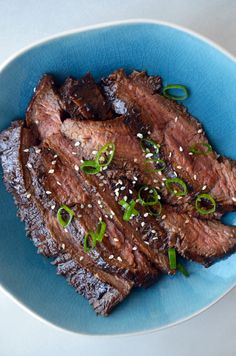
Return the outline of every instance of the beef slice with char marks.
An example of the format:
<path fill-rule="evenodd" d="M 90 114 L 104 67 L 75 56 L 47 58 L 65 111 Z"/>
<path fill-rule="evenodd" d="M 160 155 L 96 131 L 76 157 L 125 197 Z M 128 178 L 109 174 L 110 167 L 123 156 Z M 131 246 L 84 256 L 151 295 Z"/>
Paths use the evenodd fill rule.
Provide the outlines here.
<path fill-rule="evenodd" d="M 126 111 L 132 110 L 131 108 L 136 107 L 140 112 L 143 126 L 148 128 L 150 132 L 150 137 L 161 145 L 163 156 L 166 162 L 170 164 L 177 173 L 179 177 L 186 181 L 193 192 L 197 194 L 203 190 L 213 196 L 219 205 L 220 210 L 223 212 L 231 210 L 236 207 L 236 170 L 235 163 L 225 158 L 218 158 L 217 154 L 213 151 L 205 155 L 189 155 L 189 151 L 193 145 L 201 143 L 208 144 L 208 141 L 199 122 L 189 114 L 183 106 L 156 93 L 148 82 L 148 76 L 141 76 L 135 72 L 130 76 L 126 76 L 123 70 L 119 70 L 110 75 L 104 82 L 106 96 L 113 102 L 115 111 L 116 109 L 114 98 L 116 98 L 123 102 Z"/>
<path fill-rule="evenodd" d="M 105 99 L 99 87 L 90 73 L 87 73 L 86 75 L 78 80 L 68 77 L 65 82 L 60 89 L 60 93 L 62 98 L 63 103 L 67 112 L 69 113 L 71 117 L 76 117 L 82 119 L 88 119 L 105 120 L 112 119 L 113 115 L 111 109 L 111 105 Z"/>

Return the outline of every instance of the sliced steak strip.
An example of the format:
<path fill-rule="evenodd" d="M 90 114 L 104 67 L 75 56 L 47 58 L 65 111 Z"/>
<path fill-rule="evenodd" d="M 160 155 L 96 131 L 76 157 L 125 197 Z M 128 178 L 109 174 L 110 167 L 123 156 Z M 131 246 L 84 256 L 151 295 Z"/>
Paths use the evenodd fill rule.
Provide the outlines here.
<path fill-rule="evenodd" d="M 29 234 L 38 250 L 38 252 L 50 257 L 54 257 L 58 256 L 64 260 L 64 253 L 61 249 L 61 247 L 52 235 L 50 229 L 45 225 L 45 221 L 50 221 L 50 216 L 45 215 L 45 211 L 33 194 L 26 190 L 25 185 L 25 181 L 23 173 L 24 167 L 21 160 L 23 147 L 21 149 L 21 142 L 25 140 L 22 138 L 23 126 L 23 121 L 15 122 L 8 130 L 6 130 L 0 134 L 0 150 L 1 158 L 4 174 L 4 180 L 7 188 L 13 195 L 18 208 L 18 213 L 21 219 L 25 221 L 27 233 Z M 105 277 L 103 272 L 103 278 L 100 280 L 98 268 L 93 276 L 89 270 L 89 266 L 84 267 L 84 262 L 72 260 L 69 256 L 66 260 L 70 260 L 75 268 L 67 270 L 59 268 L 59 272 L 63 270 L 69 282 L 76 287 L 76 289 L 88 299 L 98 313 L 105 315 L 130 292 L 130 286 L 124 280 L 122 292 L 118 289 L 113 287 L 103 280 Z M 100 295 L 99 300 L 95 299 Z"/>
<path fill-rule="evenodd" d="M 165 159 L 177 172 L 179 177 L 185 180 L 196 194 L 203 190 L 212 195 L 222 207 L 222 211 L 227 211 L 236 206 L 236 168 L 235 164 L 225 158 L 217 158 L 216 152 L 212 152 L 206 155 L 189 155 L 189 151 L 192 145 L 200 143 L 209 144 L 201 126 L 196 119 L 189 115 L 183 107 L 168 99 L 154 92 L 152 87 L 148 83 L 147 78 L 141 80 L 140 76 L 135 73 L 128 78 L 123 71 L 119 70 L 110 75 L 107 80 L 104 80 L 106 94 L 114 104 L 114 109 L 116 109 L 113 97 L 117 98 L 124 103 L 124 107 L 129 111 L 131 107 L 137 107 L 141 114 L 141 119 L 144 127 L 150 131 L 150 137 L 162 145 L 162 151 Z"/>
<path fill-rule="evenodd" d="M 37 87 L 34 95 L 27 110 L 26 115 L 26 123 L 28 127 L 32 127 L 34 130 L 34 132 L 38 132 L 39 138 L 48 136 L 59 131 L 61 124 L 61 118 L 64 112 L 62 103 L 58 94 L 56 90 L 53 78 L 49 75 L 44 75 L 40 81 Z"/>
<path fill-rule="evenodd" d="M 224 225 L 218 221 L 214 220 L 203 220 L 192 217 L 187 214 L 177 213 L 167 207 L 166 210 L 166 218 L 161 223 L 164 228 L 169 232 L 169 244 L 171 247 L 175 247 L 179 254 L 186 258 L 203 264 L 203 265 L 207 266 L 215 260 L 227 254 L 234 252 L 236 249 L 236 227 Z"/>
<path fill-rule="evenodd" d="M 106 101 L 99 87 L 90 73 L 85 75 L 85 76 L 78 80 L 71 78 L 67 78 L 64 84 L 60 89 L 60 93 L 66 110 L 72 117 L 79 117 L 82 119 L 90 119 L 103 120 L 112 119 L 113 117 L 111 109 L 111 105 Z"/>

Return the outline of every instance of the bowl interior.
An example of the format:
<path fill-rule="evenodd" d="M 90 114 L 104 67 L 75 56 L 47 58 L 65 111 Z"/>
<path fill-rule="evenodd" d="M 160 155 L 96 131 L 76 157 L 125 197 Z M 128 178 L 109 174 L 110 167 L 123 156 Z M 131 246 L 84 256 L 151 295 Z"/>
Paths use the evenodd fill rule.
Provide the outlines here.
<path fill-rule="evenodd" d="M 161 24 L 147 23 L 133 23 L 109 26 L 84 32 L 65 35 L 40 44 L 21 54 L 3 68 L 0 74 L 0 130 L 6 128 L 12 120 L 24 116 L 27 104 L 40 77 L 45 73 L 53 73 L 59 82 L 69 75 L 79 77 L 89 71 L 98 79 L 123 66 L 128 72 L 133 69 L 148 70 L 149 74 L 160 74 L 166 83 L 179 83 L 187 85 L 191 91 L 191 96 L 185 103 L 191 113 L 198 117 L 203 124 L 213 145 L 219 153 L 236 159 L 235 137 L 236 133 L 236 65 L 234 61 L 218 50 L 200 39 L 178 29 Z M 86 334 L 116 334 L 149 330 L 167 325 L 185 318 L 207 306 L 231 288 L 236 283 L 236 254 L 216 263 L 211 267 L 206 269 L 194 263 L 186 263 L 192 277 L 187 279 L 180 275 L 173 277 L 163 276 L 157 284 L 145 290 L 135 290 L 108 318 L 97 317 L 85 299 L 75 293 L 62 277 L 56 276 L 55 269 L 46 258 L 37 255 L 34 246 L 25 236 L 24 225 L 16 217 L 16 210 L 12 198 L 6 191 L 1 180 L 0 185 L 1 202 L 0 207 L 1 242 L 0 257 L 0 282 L 11 294 L 33 311 L 45 319 L 63 328 Z M 235 216 L 231 214 L 225 221 L 235 223 Z"/>

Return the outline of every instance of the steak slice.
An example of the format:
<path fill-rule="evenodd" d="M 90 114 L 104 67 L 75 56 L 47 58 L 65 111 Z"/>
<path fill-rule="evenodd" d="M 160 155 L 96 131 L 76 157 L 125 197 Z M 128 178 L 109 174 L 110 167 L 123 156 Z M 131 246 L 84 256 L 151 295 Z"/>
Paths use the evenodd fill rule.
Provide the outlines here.
<path fill-rule="evenodd" d="M 69 113 L 71 117 L 75 117 L 83 119 L 90 119 L 103 120 L 112 119 L 113 115 L 111 110 L 111 106 L 106 100 L 99 87 L 90 73 L 87 73 L 85 76 L 78 80 L 68 77 L 60 89 L 60 93 L 62 98 L 63 103 L 67 112 Z"/>
<path fill-rule="evenodd" d="M 188 183 L 191 191 L 197 194 L 203 190 L 209 193 L 214 197 L 221 208 L 222 212 L 232 210 L 236 205 L 236 168 L 235 163 L 225 158 L 218 157 L 216 153 L 213 151 L 205 155 L 189 155 L 189 151 L 192 145 L 201 143 L 208 144 L 208 141 L 199 122 L 188 113 L 184 107 L 156 93 L 148 82 L 147 76 L 134 73 L 128 77 L 122 69 L 115 72 L 103 81 L 104 85 L 104 90 L 108 98 L 113 102 L 113 106 L 117 113 L 120 113 L 120 107 L 116 109 L 116 103 L 115 98 L 123 102 L 124 112 L 131 112 L 133 107 L 138 109 L 140 113 L 140 117 L 145 135 L 149 130 L 151 138 L 161 144 L 162 154 L 166 162 L 172 166 L 173 170 L 177 172 L 178 176 Z"/>
<path fill-rule="evenodd" d="M 119 288 L 114 287 L 105 281 L 107 276 L 111 279 L 109 275 L 101 271 L 97 268 L 95 273 L 90 272 L 92 263 L 86 265 L 84 260 L 78 259 L 71 259 L 70 254 L 63 252 L 63 248 L 55 239 L 50 229 L 45 225 L 45 221 L 50 223 L 50 214 L 45 213 L 44 209 L 34 195 L 31 187 L 31 194 L 25 185 L 24 168 L 22 164 L 22 155 L 25 148 L 20 145 L 26 140 L 21 137 L 24 130 L 22 121 L 14 122 L 11 127 L 0 134 L 0 150 L 1 158 L 4 174 L 4 180 L 7 188 L 13 195 L 18 208 L 18 213 L 21 219 L 25 221 L 27 233 L 29 234 L 39 252 L 49 257 L 58 257 L 55 263 L 60 265 L 58 271 L 66 275 L 68 280 L 79 292 L 85 296 L 94 307 L 96 312 L 105 315 L 119 302 L 128 294 L 132 285 L 116 277 L 116 282 Z M 68 262 L 73 267 L 66 270 L 62 263 Z"/>
<path fill-rule="evenodd" d="M 235 251 L 236 249 L 236 227 L 224 225 L 218 221 L 214 220 L 201 220 L 183 213 L 179 213 L 167 207 L 165 212 L 166 216 L 161 223 L 164 228 L 169 232 L 169 247 L 175 247 L 179 254 L 186 258 L 200 263 L 206 266 L 208 266 L 217 259 Z"/>

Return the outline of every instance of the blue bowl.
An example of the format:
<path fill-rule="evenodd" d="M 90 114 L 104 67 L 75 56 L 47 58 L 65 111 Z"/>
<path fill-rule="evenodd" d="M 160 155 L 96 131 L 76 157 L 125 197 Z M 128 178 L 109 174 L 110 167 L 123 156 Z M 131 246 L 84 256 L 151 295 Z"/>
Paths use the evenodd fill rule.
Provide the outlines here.
<path fill-rule="evenodd" d="M 123 67 L 129 72 L 133 69 L 148 70 L 149 74 L 160 74 L 166 83 L 182 83 L 191 89 L 191 96 L 185 103 L 192 114 L 202 122 L 212 143 L 219 153 L 236 160 L 236 66 L 235 59 L 215 45 L 197 35 L 177 27 L 152 21 L 129 21 L 120 23 L 105 25 L 59 35 L 30 47 L 16 55 L 3 65 L 0 72 L 0 130 L 9 126 L 12 120 L 24 116 L 27 105 L 31 98 L 33 90 L 43 73 L 52 73 L 60 82 L 70 75 L 79 77 L 90 70 L 97 80 L 118 68 Z M 97 317 L 87 301 L 70 287 L 62 277 L 56 276 L 55 269 L 47 259 L 37 254 L 33 245 L 25 236 L 24 225 L 16 217 L 16 208 L 10 195 L 6 191 L 1 180 L 0 185 L 1 202 L 0 207 L 1 244 L 0 253 L 0 283 L 19 303 L 43 319 L 64 329 L 85 334 L 121 334 L 154 331 L 197 314 L 220 298 L 236 284 L 236 254 L 218 262 L 208 269 L 191 262 L 186 264 L 191 275 L 188 279 L 179 274 L 173 277 L 163 276 L 157 284 L 145 290 L 136 290 L 108 317 Z M 225 221 L 235 224 L 234 215 L 230 214 Z"/>

